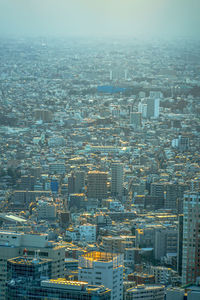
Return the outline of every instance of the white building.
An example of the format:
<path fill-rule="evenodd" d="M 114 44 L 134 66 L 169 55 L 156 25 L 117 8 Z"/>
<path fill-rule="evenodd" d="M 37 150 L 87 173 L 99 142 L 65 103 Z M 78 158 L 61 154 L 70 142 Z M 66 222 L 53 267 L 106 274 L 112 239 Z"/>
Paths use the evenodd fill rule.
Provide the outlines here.
<path fill-rule="evenodd" d="M 84 224 L 86 225 L 80 225 L 79 230 L 80 235 L 80 239 L 81 241 L 85 241 L 91 243 L 97 242 L 96 241 L 96 225 L 88 224 Z"/>
<path fill-rule="evenodd" d="M 146 118 L 147 116 L 147 104 L 141 101 L 140 103 L 139 101 L 138 108 L 138 112 L 140 112 L 141 113 L 143 118 Z"/>
<path fill-rule="evenodd" d="M 141 300 L 164 300 L 165 298 L 165 290 L 164 286 L 158 285 L 146 285 L 142 284 L 144 285 L 139 285 L 135 287 L 131 288 L 126 291 L 126 295 L 125 299 L 128 300 L 136 300 L 134 299 Z"/>
<path fill-rule="evenodd" d="M 68 228 L 70 229 L 66 230 L 66 236 L 72 240 L 73 242 L 76 241 L 80 241 L 84 242 L 84 241 L 88 243 L 95 243 L 96 241 L 96 225 L 88 224 L 84 224 L 86 225 L 81 225 L 78 227 L 71 229 L 73 228 Z"/>
<path fill-rule="evenodd" d="M 162 284 L 167 285 L 171 282 L 171 278 L 174 272 L 171 268 L 164 267 L 158 266 L 151 266 L 151 275 L 152 273 L 155 277 L 155 283 L 159 283 Z"/>
<path fill-rule="evenodd" d="M 103 252 L 98 252 L 94 251 L 83 255 L 79 259 L 79 263 L 78 280 L 87 282 L 93 285 L 103 285 L 111 290 L 111 300 L 123 300 L 123 255 Z"/>
<path fill-rule="evenodd" d="M 57 212 L 56 205 L 51 201 L 39 200 L 37 204 L 37 215 L 39 219 L 50 220 L 55 220 L 56 218 Z"/>

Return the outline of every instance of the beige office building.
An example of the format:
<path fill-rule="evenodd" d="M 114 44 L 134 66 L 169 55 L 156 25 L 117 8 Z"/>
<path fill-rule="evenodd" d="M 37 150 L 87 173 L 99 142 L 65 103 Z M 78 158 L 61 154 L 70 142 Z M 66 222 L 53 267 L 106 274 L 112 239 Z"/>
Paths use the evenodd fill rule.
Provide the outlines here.
<path fill-rule="evenodd" d="M 34 256 L 37 250 L 39 250 L 39 256 L 42 258 L 52 259 L 51 279 L 52 278 L 64 277 L 64 267 L 65 251 L 65 247 L 53 242 L 48 241 L 48 234 L 32 234 L 18 233 L 6 231 L 0 231 L 0 300 L 5 300 L 6 285 L 7 275 L 7 260 L 13 258 L 23 255 L 25 252 L 27 256 Z"/>

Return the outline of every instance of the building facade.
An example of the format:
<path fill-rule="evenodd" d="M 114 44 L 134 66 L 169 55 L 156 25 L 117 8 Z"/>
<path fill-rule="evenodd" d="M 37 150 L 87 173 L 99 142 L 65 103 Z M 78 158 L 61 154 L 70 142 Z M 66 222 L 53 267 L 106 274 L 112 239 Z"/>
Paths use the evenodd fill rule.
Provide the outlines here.
<path fill-rule="evenodd" d="M 119 198 L 121 198 L 123 194 L 123 176 L 124 178 L 123 169 L 123 164 L 119 162 L 113 162 L 111 165 L 111 194 L 116 197 Z"/>
<path fill-rule="evenodd" d="M 89 172 L 88 173 L 87 192 L 88 199 L 89 198 L 103 199 L 107 197 L 107 173 L 105 172 L 95 171 L 91 171 Z"/>
<path fill-rule="evenodd" d="M 165 291 L 164 286 L 158 285 L 138 285 L 138 286 L 128 289 L 126 293 L 125 299 L 128 300 L 136 300 L 134 299 L 141 300 L 164 300 L 165 298 Z"/>
<path fill-rule="evenodd" d="M 56 243 L 48 242 L 48 234 L 32 234 L 18 233 L 7 231 L 0 231 L 0 292 L 0 300 L 5 300 L 6 285 L 7 277 L 7 260 L 13 258 L 20 256 L 18 255 L 23 255 L 25 248 L 27 251 L 27 257 L 34 257 L 35 253 L 39 250 L 39 257 L 41 258 L 52 259 L 51 270 L 51 278 L 63 277 L 65 273 L 64 270 L 65 251 L 65 247 L 60 245 Z"/>
<path fill-rule="evenodd" d="M 198 276 L 200 276 L 200 238 L 199 234 L 200 230 L 200 192 L 189 192 L 191 191 L 185 193 L 184 198 L 184 202 L 183 211 L 184 215 L 183 220 L 183 238 L 182 261 L 182 283 L 185 284 L 191 283 L 195 283 Z"/>
<path fill-rule="evenodd" d="M 123 255 L 103 252 L 94 251 L 83 255 L 79 258 L 79 262 L 78 279 L 81 281 L 85 281 L 90 284 L 97 285 L 103 285 L 107 288 L 111 290 L 111 300 L 123 300 Z"/>

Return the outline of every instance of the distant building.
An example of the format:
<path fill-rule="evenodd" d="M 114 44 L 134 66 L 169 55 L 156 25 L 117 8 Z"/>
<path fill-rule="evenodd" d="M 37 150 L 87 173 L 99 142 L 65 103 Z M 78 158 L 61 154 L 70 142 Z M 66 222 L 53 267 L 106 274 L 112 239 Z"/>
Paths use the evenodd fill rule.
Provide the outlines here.
<path fill-rule="evenodd" d="M 180 276 L 182 275 L 182 258 L 183 242 L 183 215 L 179 215 L 178 218 L 178 241 L 177 258 L 177 271 Z"/>
<path fill-rule="evenodd" d="M 167 288 L 166 291 L 166 300 L 184 300 L 185 298 L 185 290 L 181 288 L 177 287 L 172 287 L 174 288 Z"/>
<path fill-rule="evenodd" d="M 165 204 L 165 208 L 167 209 L 171 209 L 175 211 L 176 210 L 178 205 L 177 200 L 178 197 L 177 184 L 169 183 L 170 182 L 166 183 L 165 184 L 165 191 L 166 189 L 165 197 L 165 201 L 164 199 Z"/>
<path fill-rule="evenodd" d="M 42 109 L 35 109 L 34 112 L 34 116 L 35 120 L 42 120 L 44 122 L 50 122 L 52 119 L 52 115 L 51 111 Z"/>
<path fill-rule="evenodd" d="M 107 173 L 105 172 L 95 171 L 91 171 L 89 172 L 88 173 L 87 190 L 87 194 L 88 198 L 90 198 L 103 199 L 107 197 Z"/>
<path fill-rule="evenodd" d="M 29 206 L 31 202 L 35 202 L 37 197 L 39 197 L 43 196 L 47 197 L 51 196 L 51 192 L 49 191 L 33 191 L 21 190 L 17 190 L 13 192 L 12 199 L 13 207 L 13 211 L 27 209 Z"/>
<path fill-rule="evenodd" d="M 79 193 L 83 192 L 83 190 L 85 186 L 85 172 L 83 171 L 76 171 L 75 174 L 75 187 L 74 185 L 75 191 L 74 191 L 75 193 Z"/>
<path fill-rule="evenodd" d="M 151 196 L 155 197 L 159 197 L 161 202 L 162 201 L 164 200 L 164 188 L 165 190 L 164 184 L 163 184 L 159 182 L 153 182 L 155 183 L 151 183 L 151 190 L 150 192 Z"/>
<path fill-rule="evenodd" d="M 155 276 L 151 274 L 137 273 L 135 272 L 128 275 L 128 280 L 133 281 L 135 281 L 136 285 L 145 284 L 155 284 Z"/>
<path fill-rule="evenodd" d="M 160 99 L 150 98 L 149 98 L 147 102 L 147 118 L 158 118 L 159 116 L 159 115 Z"/>
<path fill-rule="evenodd" d="M 54 201 L 48 201 L 48 199 L 46 199 L 42 198 L 41 200 L 39 199 L 37 203 L 37 213 L 38 219 L 55 221 L 57 215 L 57 211 L 55 203 L 52 202 Z"/>
<path fill-rule="evenodd" d="M 86 207 L 86 198 L 85 194 L 81 193 L 79 194 L 70 194 L 68 198 L 68 208 L 70 209 L 75 208 L 79 210 Z"/>
<path fill-rule="evenodd" d="M 147 299 L 150 300 L 164 300 L 165 298 L 165 287 L 161 285 L 138 285 L 138 286 L 131 288 L 126 291 L 126 294 L 125 299 L 128 300 L 136 300 L 134 299 L 141 300 Z"/>
<path fill-rule="evenodd" d="M 131 125 L 135 128 L 140 128 L 142 124 L 141 123 L 141 119 L 142 113 L 140 112 L 131 112 L 130 115 L 130 125 Z"/>
<path fill-rule="evenodd" d="M 90 285 L 86 282 L 78 281 L 67 281 L 67 280 L 63 278 L 59 278 L 55 280 L 45 280 L 41 282 L 41 286 L 34 291 L 35 295 L 35 298 L 30 298 L 30 300 L 34 299 L 38 299 L 38 297 L 41 297 L 41 299 L 45 299 L 58 300 L 62 299 L 71 300 L 78 300 L 82 299 L 91 300 L 110 300 L 111 298 L 111 291 L 103 286 L 94 285 Z"/>
<path fill-rule="evenodd" d="M 34 190 L 34 186 L 36 181 L 34 176 L 30 176 L 24 175 L 23 177 L 22 175 L 19 181 L 19 188 L 17 189 L 22 190 L 32 191 Z"/>
<path fill-rule="evenodd" d="M 49 164 L 49 170 L 50 174 L 57 174 L 61 175 L 65 174 L 66 170 L 65 164 L 63 163 L 53 163 Z"/>
<path fill-rule="evenodd" d="M 147 118 L 147 104 L 142 101 L 140 103 L 139 101 L 138 108 L 138 112 L 142 114 L 140 115 L 144 118 Z"/>
<path fill-rule="evenodd" d="M 155 283 L 163 284 L 165 285 L 169 285 L 171 282 L 172 275 L 174 271 L 170 268 L 165 267 L 161 266 L 151 266 L 151 274 L 153 274 L 155 278 Z"/>
<path fill-rule="evenodd" d="M 62 228 L 67 228 L 70 222 L 71 216 L 70 217 L 70 212 L 68 211 L 64 211 L 60 213 L 60 224 Z"/>
<path fill-rule="evenodd" d="M 154 251 L 155 259 L 158 260 L 162 259 L 164 256 L 169 255 L 177 255 L 177 246 L 178 236 L 178 232 L 176 227 L 169 226 L 167 227 L 159 228 L 159 227 L 155 229 L 155 234 Z"/>
<path fill-rule="evenodd" d="M 56 136 L 52 137 L 48 139 L 48 145 L 51 147 L 56 147 L 61 146 L 61 147 L 66 145 L 66 143 L 65 139 L 61 136 Z"/>
<path fill-rule="evenodd" d="M 84 224 L 86 225 L 80 225 L 79 229 L 80 235 L 80 239 L 81 241 L 85 241 L 91 243 L 95 243 L 96 241 L 96 225 L 88 224 Z"/>
<path fill-rule="evenodd" d="M 164 97 L 163 96 L 162 92 L 158 91 L 150 91 L 149 96 L 149 98 L 156 98 L 160 99 Z"/>
<path fill-rule="evenodd" d="M 111 165 L 111 193 L 113 196 L 121 198 L 123 194 L 123 176 L 124 178 L 123 169 L 123 164 L 119 162 L 113 162 Z"/>
<path fill-rule="evenodd" d="M 190 144 L 189 146 L 190 139 L 189 141 L 189 137 L 180 135 L 179 134 L 178 138 L 172 140 L 172 147 L 175 148 L 176 148 L 183 152 L 189 150 Z"/>
<path fill-rule="evenodd" d="M 130 151 L 130 147 L 122 147 L 110 146 L 112 145 L 108 146 L 96 146 L 86 145 L 85 147 L 85 151 L 88 152 L 93 152 L 91 153 L 98 152 L 105 154 L 122 153 L 129 153 Z"/>
<path fill-rule="evenodd" d="M 184 198 L 183 215 L 184 213 L 183 220 L 183 239 L 182 262 L 182 283 L 185 284 L 191 283 L 195 283 L 197 279 L 200 275 L 200 244 L 199 240 L 200 222 L 200 193 L 195 191 L 191 192 L 189 191 L 185 193 Z"/>
<path fill-rule="evenodd" d="M 71 194 L 75 193 L 75 175 L 73 171 L 70 176 L 68 178 L 68 193 Z"/>

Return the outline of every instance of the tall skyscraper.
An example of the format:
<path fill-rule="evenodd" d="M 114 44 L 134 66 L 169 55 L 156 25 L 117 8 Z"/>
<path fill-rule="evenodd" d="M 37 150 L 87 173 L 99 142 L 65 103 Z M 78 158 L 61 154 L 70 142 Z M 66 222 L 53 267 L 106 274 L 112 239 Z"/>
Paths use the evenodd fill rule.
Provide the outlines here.
<path fill-rule="evenodd" d="M 172 209 L 174 212 L 177 208 L 177 201 L 178 195 L 177 188 L 177 184 L 172 184 L 174 183 L 167 182 L 165 185 L 166 194 L 165 195 L 165 208 L 168 209 Z"/>
<path fill-rule="evenodd" d="M 119 198 L 121 198 L 123 194 L 123 164 L 119 162 L 113 162 L 111 165 L 111 194 L 116 197 Z"/>
<path fill-rule="evenodd" d="M 151 196 L 158 197 L 160 197 L 161 200 L 164 199 L 164 188 L 165 188 L 163 183 L 159 182 L 154 182 L 152 183 L 151 184 L 151 189 L 150 187 L 151 191 L 150 192 Z"/>
<path fill-rule="evenodd" d="M 95 171 L 91 171 L 89 172 L 88 173 L 87 192 L 88 199 L 89 198 L 103 199 L 107 197 L 107 173 L 105 172 Z"/>
<path fill-rule="evenodd" d="M 200 276 L 200 192 L 191 191 L 187 191 L 184 196 L 184 202 L 183 211 L 184 215 L 183 220 L 183 239 L 182 262 L 182 283 L 185 284 L 191 283 L 195 283 L 198 276 Z"/>
<path fill-rule="evenodd" d="M 182 214 L 178 216 L 178 241 L 177 258 L 177 271 L 181 277 L 182 273 L 182 257 L 183 241 L 183 216 Z"/>
<path fill-rule="evenodd" d="M 123 256 L 120 254 L 116 254 L 110 253 L 93 251 L 83 255 L 79 259 L 79 268 L 78 279 L 81 281 L 85 281 L 91 284 L 99 285 L 103 285 L 107 288 L 111 289 L 111 300 L 123 300 Z"/>
<path fill-rule="evenodd" d="M 142 113 L 140 112 L 131 112 L 130 115 L 130 125 L 131 125 L 135 128 L 140 128 L 141 126 L 141 119 Z"/>
<path fill-rule="evenodd" d="M 149 98 L 147 102 L 147 118 L 158 118 L 159 116 L 159 115 L 160 99 L 150 98 Z"/>

